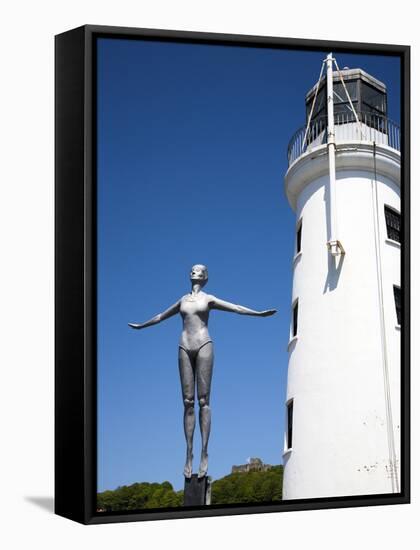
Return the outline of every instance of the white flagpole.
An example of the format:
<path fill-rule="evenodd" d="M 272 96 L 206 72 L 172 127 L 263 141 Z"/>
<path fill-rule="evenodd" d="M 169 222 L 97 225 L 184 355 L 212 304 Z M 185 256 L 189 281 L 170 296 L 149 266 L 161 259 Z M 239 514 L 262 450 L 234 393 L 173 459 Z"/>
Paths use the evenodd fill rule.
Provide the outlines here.
<path fill-rule="evenodd" d="M 344 249 L 337 237 L 336 201 L 336 177 L 335 154 L 335 146 L 336 148 L 335 137 L 334 110 L 333 87 L 333 56 L 331 52 L 327 57 L 327 104 L 328 124 L 327 129 L 328 137 L 329 175 L 329 184 L 330 214 L 330 233 L 328 237 L 327 245 L 332 255 L 337 256 L 344 254 Z"/>

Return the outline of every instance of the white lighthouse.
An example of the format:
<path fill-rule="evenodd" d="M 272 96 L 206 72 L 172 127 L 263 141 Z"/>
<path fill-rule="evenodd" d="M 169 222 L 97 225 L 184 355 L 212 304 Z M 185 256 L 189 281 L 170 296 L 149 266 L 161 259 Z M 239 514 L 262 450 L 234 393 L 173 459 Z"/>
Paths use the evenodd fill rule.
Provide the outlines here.
<path fill-rule="evenodd" d="M 285 177 L 285 191 L 290 205 L 296 214 L 296 243 L 293 261 L 293 282 L 287 392 L 285 407 L 284 464 L 283 499 L 291 499 L 394 493 L 400 491 L 400 160 L 399 129 L 387 116 L 387 94 L 385 84 L 360 69 L 340 69 L 331 53 L 323 62 L 319 81 L 306 95 L 307 118 L 305 126 L 293 136 L 288 149 L 289 167 Z"/>

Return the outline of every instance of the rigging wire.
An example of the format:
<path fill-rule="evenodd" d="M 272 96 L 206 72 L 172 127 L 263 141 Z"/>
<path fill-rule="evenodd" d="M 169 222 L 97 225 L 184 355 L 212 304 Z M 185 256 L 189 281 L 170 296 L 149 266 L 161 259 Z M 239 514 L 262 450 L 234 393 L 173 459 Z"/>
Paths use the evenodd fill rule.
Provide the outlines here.
<path fill-rule="evenodd" d="M 366 139 L 365 138 L 359 118 L 355 109 L 353 103 L 349 94 L 343 78 L 342 73 L 339 68 L 339 67 L 335 58 L 333 58 L 338 73 L 345 92 L 347 96 L 347 98 L 351 106 L 351 110 L 352 110 L 357 122 L 359 130 L 361 134 L 362 138 Z"/>
<path fill-rule="evenodd" d="M 322 64 L 320 73 L 315 92 L 314 98 L 312 103 L 311 110 L 309 115 L 307 124 L 301 148 L 301 152 L 303 152 L 306 142 L 309 129 L 317 97 L 325 65 L 325 59 Z"/>
<path fill-rule="evenodd" d="M 380 312 L 381 339 L 382 353 L 382 362 L 384 382 L 385 403 L 385 407 L 387 426 L 389 461 L 392 488 L 394 492 L 399 492 L 399 484 L 397 470 L 397 463 L 393 425 L 391 398 L 389 375 L 388 356 L 385 324 L 384 303 L 381 265 L 382 265 L 379 237 L 379 207 L 376 158 L 376 143 L 374 140 L 373 145 L 374 179 L 372 183 L 372 188 L 374 208 L 375 247 L 377 267 L 377 273 L 378 293 Z"/>

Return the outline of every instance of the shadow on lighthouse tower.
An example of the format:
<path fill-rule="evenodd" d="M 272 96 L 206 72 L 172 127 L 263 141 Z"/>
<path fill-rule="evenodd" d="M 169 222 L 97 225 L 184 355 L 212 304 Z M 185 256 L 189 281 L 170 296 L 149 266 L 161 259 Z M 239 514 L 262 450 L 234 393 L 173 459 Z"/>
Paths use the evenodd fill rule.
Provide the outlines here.
<path fill-rule="evenodd" d="M 284 468 L 283 499 L 291 499 L 394 493 L 400 491 L 400 166 L 400 128 L 387 117 L 387 93 L 385 84 L 358 68 L 340 70 L 331 53 L 323 62 L 319 80 L 306 96 L 306 124 L 293 135 L 288 148 L 289 167 L 285 176 L 285 191 L 290 205 L 296 214 L 296 241 L 293 269 L 287 393 L 285 405 Z"/>

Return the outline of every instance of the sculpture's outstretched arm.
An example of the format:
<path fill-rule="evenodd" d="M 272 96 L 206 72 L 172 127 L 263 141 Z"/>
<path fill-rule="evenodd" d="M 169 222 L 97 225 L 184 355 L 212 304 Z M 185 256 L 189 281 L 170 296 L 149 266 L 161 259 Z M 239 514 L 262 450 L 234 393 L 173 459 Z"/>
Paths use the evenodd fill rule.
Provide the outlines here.
<path fill-rule="evenodd" d="M 151 319 L 143 323 L 139 324 L 132 323 L 128 323 L 129 326 L 135 329 L 142 329 L 152 325 L 157 324 L 164 320 L 165 320 L 178 313 L 180 309 L 180 305 L 181 301 L 179 300 L 163 312 L 155 316 Z"/>
<path fill-rule="evenodd" d="M 209 303 L 210 308 L 215 309 L 231 312 L 237 313 L 242 315 L 263 316 L 263 317 L 273 315 L 278 310 L 274 309 L 258 311 L 239 305 L 228 302 L 215 297 L 216 296 L 210 296 Z"/>

